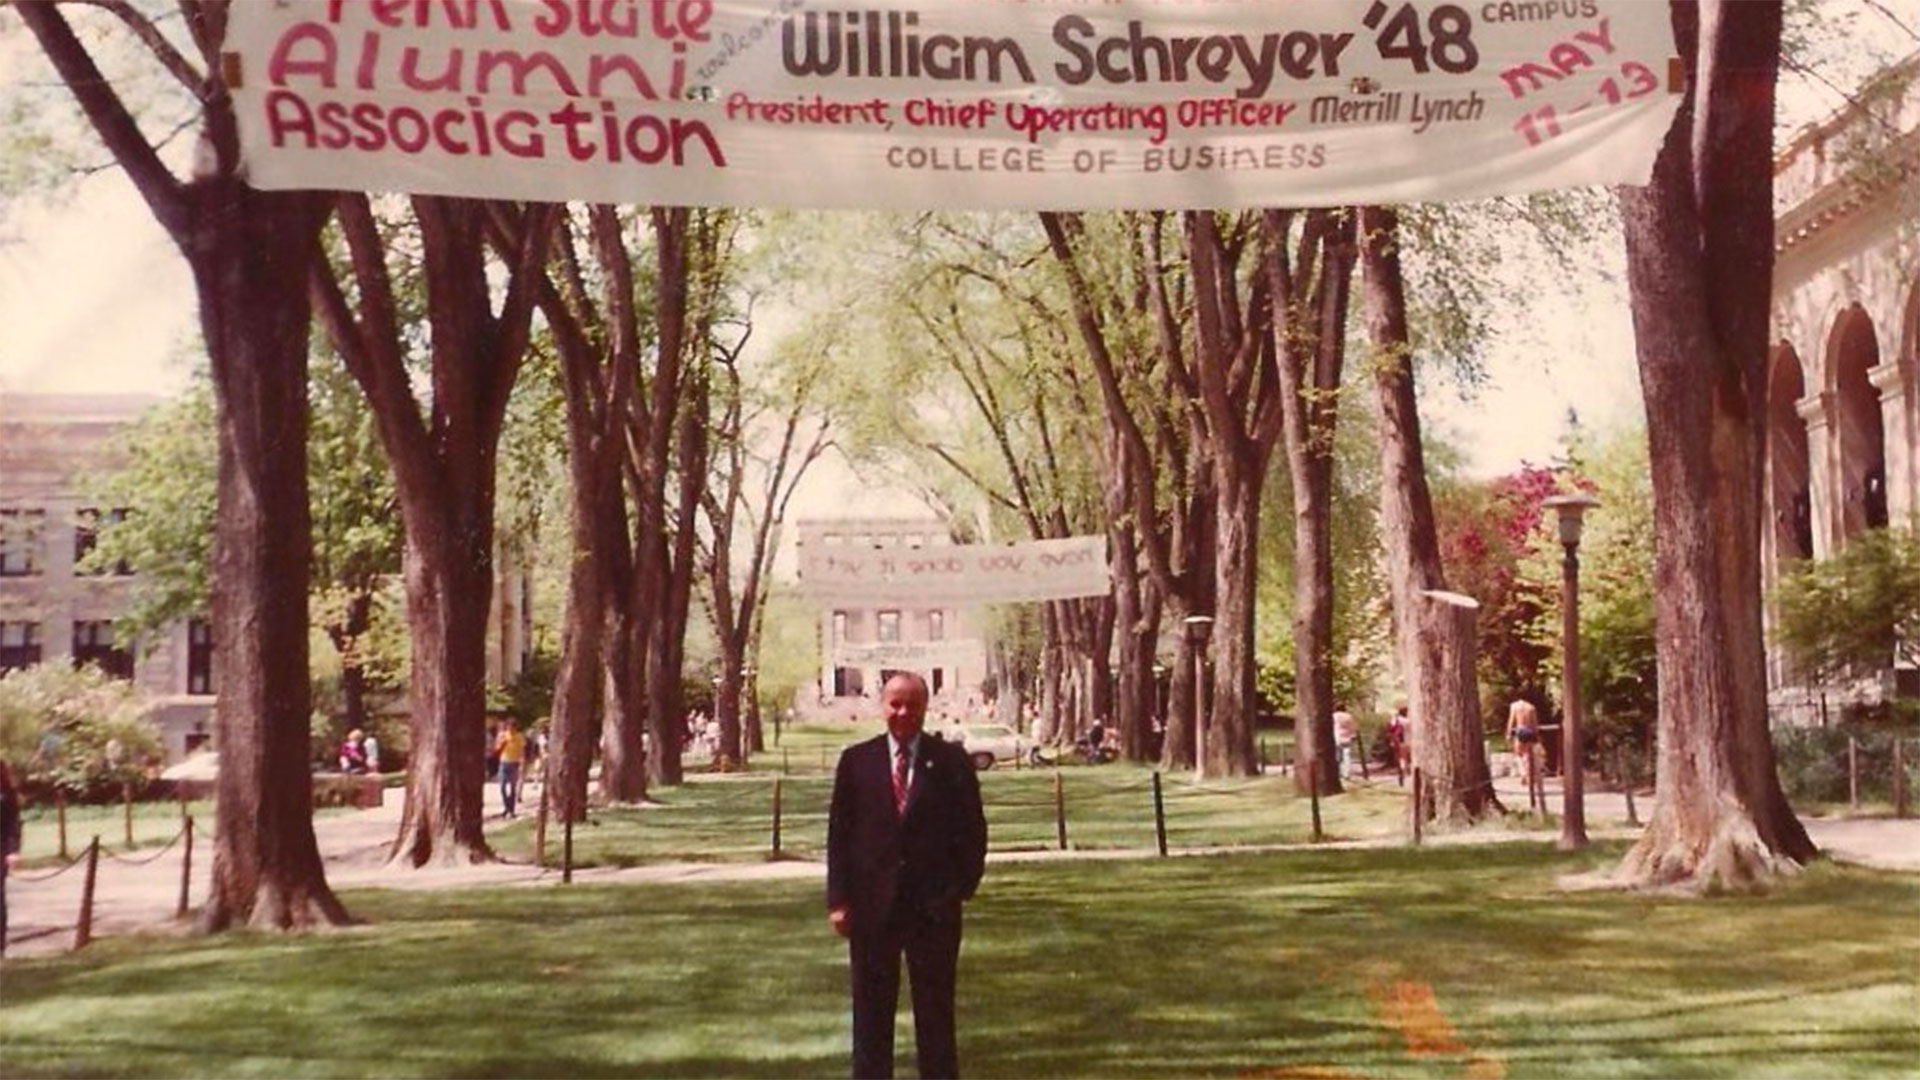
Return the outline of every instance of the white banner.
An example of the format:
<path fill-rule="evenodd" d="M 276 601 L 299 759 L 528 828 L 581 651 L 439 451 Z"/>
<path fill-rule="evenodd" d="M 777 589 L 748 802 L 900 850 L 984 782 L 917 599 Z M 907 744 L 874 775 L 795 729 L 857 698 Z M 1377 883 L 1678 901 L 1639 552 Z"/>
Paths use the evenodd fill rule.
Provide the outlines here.
<path fill-rule="evenodd" d="M 835 667 L 873 667 L 929 671 L 935 668 L 977 667 L 984 662 L 985 648 L 980 639 L 957 639 L 945 641 L 840 643 L 833 650 L 831 662 Z"/>
<path fill-rule="evenodd" d="M 1002 602 L 1039 601 L 1103 595 L 1109 591 L 1104 536 L 1086 536 L 1003 545 L 962 545 L 915 549 L 891 548 L 873 549 L 834 544 L 800 548 L 800 584 L 809 597 L 822 604 L 961 606 Z"/>
<path fill-rule="evenodd" d="M 548 201 L 901 209 L 1059 209 L 1305 206 L 1457 199 L 1589 184 L 1643 183 L 1678 104 L 1666 76 L 1673 49 L 1667 4 L 1641 0 L 1544 0 L 1459 3 L 1340 0 L 886 0 L 446 0 L 253 0 L 232 5 L 226 71 L 233 84 L 249 181 L 258 188 L 370 189 Z"/>

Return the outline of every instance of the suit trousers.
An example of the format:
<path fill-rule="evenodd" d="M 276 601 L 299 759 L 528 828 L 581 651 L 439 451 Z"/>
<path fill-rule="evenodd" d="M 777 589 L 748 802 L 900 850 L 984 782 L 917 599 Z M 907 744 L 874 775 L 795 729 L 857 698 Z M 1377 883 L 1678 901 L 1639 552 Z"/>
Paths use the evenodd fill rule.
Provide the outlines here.
<path fill-rule="evenodd" d="M 893 1077 L 895 1015 L 897 1007 L 901 957 L 905 957 L 913 1006 L 918 1074 L 924 1080 L 958 1077 L 955 1025 L 956 975 L 961 936 L 961 912 L 958 904 L 935 917 L 916 914 L 888 919 L 883 925 L 863 931 L 856 927 L 849 940 L 853 1019 L 853 1077 L 857 1080 Z"/>

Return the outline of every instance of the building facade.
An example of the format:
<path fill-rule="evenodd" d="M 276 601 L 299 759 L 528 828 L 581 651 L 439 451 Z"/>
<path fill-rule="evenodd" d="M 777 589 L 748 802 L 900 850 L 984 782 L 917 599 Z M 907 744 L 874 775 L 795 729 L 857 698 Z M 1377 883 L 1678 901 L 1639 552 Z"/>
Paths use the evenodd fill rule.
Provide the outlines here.
<path fill-rule="evenodd" d="M 127 649 L 116 645 L 115 623 L 128 607 L 134 571 L 122 564 L 93 574 L 78 567 L 92 545 L 97 522 L 124 513 L 122 508 L 97 506 L 82 489 L 86 474 L 113 467 L 115 434 L 161 399 L 134 395 L 53 395 L 0 393 L 0 673 L 44 662 L 93 663 L 109 674 L 131 680 L 150 702 L 169 760 L 177 759 L 211 738 L 214 680 L 212 627 L 203 619 L 190 620 Z"/>
<path fill-rule="evenodd" d="M 1866 528 L 1913 527 L 1920 510 L 1920 155 L 1920 55 L 1893 67 L 1859 95 L 1860 103 L 1797 135 L 1775 160 L 1776 256 L 1773 314 L 1774 338 L 1767 385 L 1766 520 L 1762 541 L 1769 582 L 1793 559 L 1829 557 Z M 1849 687 L 1804 687 L 1777 649 L 1770 657 L 1770 700 L 1777 720 L 1792 723 L 1818 722 L 1833 706 L 1880 698 L 1915 673 L 1889 671 Z"/>
<path fill-rule="evenodd" d="M 77 566 L 91 543 L 94 522 L 125 509 L 96 506 L 83 490 L 86 475 L 114 468 L 118 432 L 164 399 L 134 395 L 0 393 L 0 673 L 44 662 L 94 663 L 108 673 L 130 680 L 147 699 L 170 762 L 211 741 L 215 703 L 214 640 L 210 621 L 194 618 L 125 649 L 115 646 L 115 621 L 126 611 L 137 568 L 115 566 L 102 573 L 84 573 Z M 526 560 L 502 552 L 495 558 L 485 668 L 489 683 L 511 684 L 527 668 L 533 646 L 531 569 Z M 383 708 L 405 711 L 404 694 Z"/>
<path fill-rule="evenodd" d="M 818 709 L 831 715 L 863 711 L 862 699 L 877 699 L 886 678 L 895 670 L 914 670 L 927 677 L 935 711 L 959 712 L 982 701 L 981 687 L 988 673 L 987 646 L 980 633 L 978 612 L 963 608 L 915 604 L 910 596 L 872 604 L 827 606 L 820 608 L 817 636 L 819 644 Z M 944 524 L 932 518 L 805 519 L 796 523 L 797 541 L 808 552 L 831 548 L 922 550 L 952 544 Z"/>

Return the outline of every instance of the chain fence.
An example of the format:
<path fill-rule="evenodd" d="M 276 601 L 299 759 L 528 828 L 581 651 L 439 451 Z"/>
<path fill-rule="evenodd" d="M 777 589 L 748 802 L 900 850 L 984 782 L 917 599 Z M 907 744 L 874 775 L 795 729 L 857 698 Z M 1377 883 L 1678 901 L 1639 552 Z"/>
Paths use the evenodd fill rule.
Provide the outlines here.
<path fill-rule="evenodd" d="M 1493 777 L 1464 777 L 1389 766 L 1349 780 L 1350 790 L 1374 793 L 1371 821 L 1351 816 L 1344 828 L 1326 825 L 1316 769 L 1294 776 L 1294 762 L 1264 763 L 1263 775 L 1206 779 L 1117 764 L 998 768 L 981 773 L 991 853 L 1083 850 L 1179 851 L 1282 846 L 1364 837 L 1419 843 L 1439 804 L 1478 792 L 1494 800 Z M 546 819 L 544 798 L 538 820 L 512 827 L 495 844 L 509 858 L 526 858 L 570 882 L 576 868 L 825 858 L 832 778 L 829 770 L 690 774 L 688 783 L 657 791 L 655 801 L 643 807 L 599 808 L 578 824 Z M 1794 800 L 1817 798 L 1861 812 L 1906 816 L 1918 755 L 1905 739 L 1837 733 L 1780 750 L 1782 772 Z M 39 887 L 83 868 L 73 897 L 75 949 L 86 946 L 99 890 L 116 888 L 116 876 L 178 857 L 181 866 L 177 917 L 189 911 L 196 825 L 184 808 L 179 828 L 158 847 L 109 850 L 97 835 L 80 851 L 11 874 L 14 883 Z M 1638 825 L 1634 794 L 1650 785 L 1653 753 L 1603 747 L 1591 756 L 1590 789 L 1625 795 L 1629 825 Z M 1405 802 L 1399 831 L 1380 829 L 1380 796 L 1390 792 Z M 1550 813 L 1536 768 L 1525 809 L 1545 819 Z M 522 842 L 533 851 L 515 856 L 512 849 Z"/>
<path fill-rule="evenodd" d="M 85 948 L 92 940 L 95 917 L 102 895 L 102 862 L 131 871 L 149 867 L 179 850 L 180 858 L 178 897 L 173 916 L 183 919 L 189 910 L 193 875 L 193 846 L 197 827 L 192 816 L 184 816 L 177 831 L 155 850 L 139 855 L 107 848 L 96 833 L 77 855 L 55 857 L 52 866 L 7 874 L 7 885 L 44 886 L 80 867 L 83 871 L 74 893 L 61 898 L 75 914 L 72 924 L 35 925 L 19 931 L 10 923 L 7 945 L 71 931 L 73 950 Z M 114 878 L 115 871 L 105 877 L 107 889 L 124 883 Z"/>

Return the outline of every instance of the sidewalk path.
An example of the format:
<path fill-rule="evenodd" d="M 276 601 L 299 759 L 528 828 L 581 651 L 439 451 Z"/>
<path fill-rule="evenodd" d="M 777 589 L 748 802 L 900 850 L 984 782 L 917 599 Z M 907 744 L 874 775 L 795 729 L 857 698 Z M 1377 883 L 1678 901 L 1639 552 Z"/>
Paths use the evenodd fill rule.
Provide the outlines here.
<path fill-rule="evenodd" d="M 558 884 L 561 874 L 520 862 L 412 870 L 389 867 L 385 852 L 400 823 L 401 791 L 391 788 L 382 807 L 316 818 L 315 831 L 331 885 L 338 889 L 376 887 L 414 890 Z M 96 937 L 142 932 L 179 933 L 184 928 L 172 918 L 178 901 L 183 856 L 178 846 L 144 863 L 103 857 L 99 869 L 93 930 Z M 28 881 L 36 872 L 17 876 L 8 882 L 9 956 L 62 952 L 71 948 L 84 867 L 78 866 L 47 881 Z M 1881 818 L 1803 818 L 1813 840 L 1830 858 L 1884 869 L 1920 873 L 1920 819 Z M 640 867 L 580 869 L 573 876 L 581 883 L 800 879 L 819 878 L 823 871 L 818 861 L 793 860 L 742 864 L 659 864 Z M 1589 790 L 1585 806 L 1590 833 L 1597 837 L 1631 836 L 1622 794 Z M 1152 858 L 1152 848 L 1085 851 L 1029 851 L 994 853 L 993 862 L 1029 862 L 1065 858 Z M 1540 831 L 1494 828 L 1430 838 L 1437 844 L 1548 840 Z M 208 893 L 211 857 L 203 836 L 196 845 L 191 900 L 197 906 Z M 1504 779 L 1495 788 L 1510 810 L 1526 807 L 1524 789 Z M 1325 847 L 1398 847 L 1406 842 L 1397 834 Z M 1231 851 L 1298 849 L 1306 845 L 1275 845 L 1270 848 L 1182 849 L 1182 856 Z M 1557 815 L 1562 797 L 1555 781 L 1548 781 L 1548 805 Z M 1641 798 L 1638 809 L 1643 821 L 1651 809 L 1651 798 Z M 497 793 L 488 789 L 488 814 L 497 812 Z"/>

